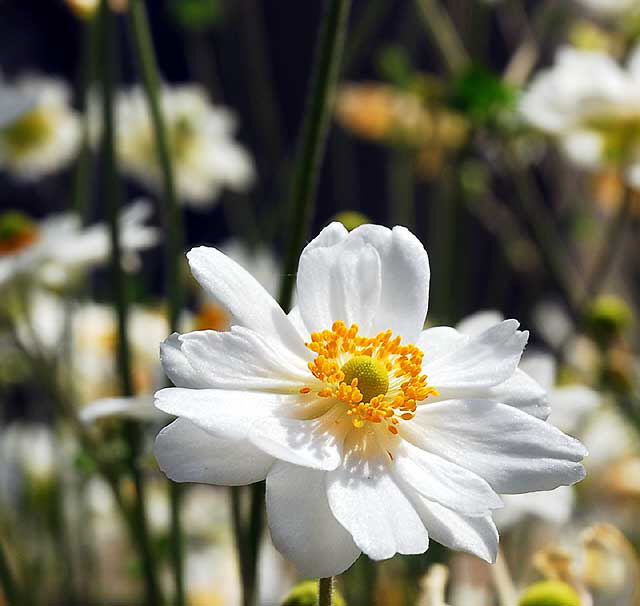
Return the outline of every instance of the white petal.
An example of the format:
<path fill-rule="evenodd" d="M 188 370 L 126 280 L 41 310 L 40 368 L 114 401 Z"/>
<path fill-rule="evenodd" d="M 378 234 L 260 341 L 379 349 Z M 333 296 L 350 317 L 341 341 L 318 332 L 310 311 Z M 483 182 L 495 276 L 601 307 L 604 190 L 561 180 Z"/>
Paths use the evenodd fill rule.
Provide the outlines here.
<path fill-rule="evenodd" d="M 197 389 L 211 387 L 208 375 L 203 376 L 198 373 L 193 367 L 183 351 L 178 333 L 172 333 L 160 346 L 160 359 L 165 373 L 175 386 L 180 387 Z"/>
<path fill-rule="evenodd" d="M 335 415 L 330 412 L 323 417 L 309 421 L 278 417 L 264 418 L 254 423 L 248 435 L 252 443 L 266 452 L 279 459 L 301 466 L 324 470 L 333 470 L 339 465 L 342 459 L 342 444 L 344 437 L 344 432 L 340 432 L 334 423 Z"/>
<path fill-rule="evenodd" d="M 370 334 L 372 320 L 379 305 L 381 284 L 380 259 L 375 248 L 356 238 L 349 237 L 332 246 L 307 248 L 302 253 L 299 264 L 297 280 L 297 289 L 300 312 L 308 332 L 315 332 L 330 328 L 334 321 L 342 321 L 348 326 L 358 324 L 363 334 Z"/>
<path fill-rule="evenodd" d="M 456 328 L 459 332 L 468 336 L 476 336 L 493 326 L 502 322 L 504 319 L 504 315 L 496 310 L 483 310 L 466 317 L 457 324 Z"/>
<path fill-rule="evenodd" d="M 188 419 L 206 431 L 218 436 L 233 439 L 245 439 L 254 421 L 272 416 L 277 413 L 282 414 L 293 411 L 299 406 L 300 398 L 299 394 L 287 395 L 259 392 L 205 389 L 166 388 L 155 393 L 155 406 L 166 413 Z"/>
<path fill-rule="evenodd" d="M 348 568 L 356 560 L 360 553 L 351 536 L 338 522 L 332 514 L 328 504 L 325 483 L 325 472 L 313 470 L 277 461 L 267 477 L 266 496 L 268 521 L 273 542 L 277 549 L 290 560 L 294 562 L 302 576 L 310 578 L 321 578 L 339 574 Z"/>
<path fill-rule="evenodd" d="M 494 563 L 497 555 L 498 543 L 498 533 L 490 515 L 478 516 L 465 516 L 423 498 L 419 497 L 415 503 L 416 509 L 428 531 L 431 538 L 445 546 L 455 550 L 470 553 L 490 563 Z"/>
<path fill-rule="evenodd" d="M 513 407 L 485 400 L 469 400 L 465 401 L 447 401 L 419 407 L 414 422 L 403 427 L 403 433 L 422 448 L 444 457 L 472 471 L 487 481 L 497 493 L 511 494 L 553 489 L 558 486 L 576 483 L 584 477 L 584 468 L 579 463 L 587 453 L 584 447 L 576 440 L 564 434 L 551 425 Z"/>
<path fill-rule="evenodd" d="M 293 354 L 276 340 L 269 340 L 252 330 L 237 326 L 226 332 L 206 330 L 189 333 L 175 337 L 173 335 L 161 346 L 161 358 L 167 374 L 176 385 L 246 390 L 258 389 L 263 390 L 297 390 L 312 379 L 305 361 Z"/>
<path fill-rule="evenodd" d="M 336 221 L 331 223 L 320 231 L 320 232 L 305 248 L 303 252 L 312 250 L 316 248 L 325 247 L 330 247 L 335 245 L 347 238 L 349 233 L 342 223 Z"/>
<path fill-rule="evenodd" d="M 345 463 L 336 470 L 327 473 L 327 492 L 330 508 L 336 518 L 352 536 L 357 546 L 370 557 L 377 560 L 391 558 L 395 553 L 410 554 L 423 553 L 428 547 L 428 534 L 410 501 L 393 479 L 386 464 L 371 458 L 363 459 L 358 456 L 346 457 Z"/>
<path fill-rule="evenodd" d="M 556 365 L 553 357 L 549 354 L 541 352 L 529 352 L 523 357 L 519 367 L 523 371 L 537 382 L 546 390 L 550 390 L 555 383 L 556 369 Z"/>
<path fill-rule="evenodd" d="M 169 478 L 178 482 L 193 482 L 231 486 L 248 484 L 264 480 L 275 460 L 245 440 L 234 440 L 214 436 L 185 419 L 177 419 L 161 431 L 157 436 L 154 451 L 160 467 Z"/>
<path fill-rule="evenodd" d="M 469 338 L 451 327 L 442 326 L 427 329 L 422 332 L 417 340 L 416 345 L 420 348 L 424 355 L 424 362 L 425 366 L 454 351 L 468 343 Z"/>
<path fill-rule="evenodd" d="M 397 225 L 392 230 L 376 225 L 361 225 L 348 234 L 350 238 L 360 238 L 375 247 L 381 260 L 382 289 L 379 307 L 372 326 L 372 335 L 391 329 L 395 335 L 401 336 L 404 343 L 415 343 L 424 325 L 428 304 L 430 272 L 428 255 L 420 241 L 406 228 Z"/>
<path fill-rule="evenodd" d="M 456 347 L 449 353 L 434 360 L 426 356 L 423 369 L 429 378 L 429 384 L 436 388 L 442 397 L 447 397 L 447 389 L 455 389 L 457 394 L 465 392 L 472 396 L 477 388 L 494 386 L 507 380 L 516 370 L 523 349 L 528 339 L 528 331 L 521 332 L 517 330 L 519 323 L 515 320 L 507 320 L 474 337 L 468 338 L 467 343 Z M 426 340 L 428 335 L 423 335 L 419 341 L 427 351 L 430 344 Z"/>
<path fill-rule="evenodd" d="M 191 250 L 187 255 L 193 275 L 209 295 L 227 309 L 232 316 L 234 323 L 254 330 L 264 336 L 280 340 L 290 349 L 300 355 L 305 356 L 307 351 L 290 321 L 272 296 L 242 267 L 214 248 L 200 247 Z"/>
<path fill-rule="evenodd" d="M 520 369 L 516 369 L 511 377 L 499 385 L 475 392 L 474 397 L 492 400 L 515 407 L 542 420 L 546 420 L 550 412 L 549 400 L 547 391 L 528 375 Z"/>
<path fill-rule="evenodd" d="M 502 507 L 502 501 L 485 480 L 464 468 L 406 442 L 394 451 L 393 471 L 411 488 L 426 498 L 459 512 L 472 515 L 485 514 L 491 509 Z"/>

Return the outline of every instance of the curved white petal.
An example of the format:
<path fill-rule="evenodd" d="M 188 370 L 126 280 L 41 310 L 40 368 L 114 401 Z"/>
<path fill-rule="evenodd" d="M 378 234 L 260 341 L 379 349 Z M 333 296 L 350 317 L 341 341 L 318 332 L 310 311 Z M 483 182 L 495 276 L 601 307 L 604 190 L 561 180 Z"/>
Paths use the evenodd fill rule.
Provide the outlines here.
<path fill-rule="evenodd" d="M 325 483 L 325 472 L 312 470 L 278 461 L 267 475 L 266 494 L 267 515 L 273 543 L 282 554 L 295 563 L 301 575 L 310 578 L 321 578 L 339 574 L 348 568 L 356 560 L 360 553 L 351 536 L 338 522 L 332 514 L 328 504 Z"/>
<path fill-rule="evenodd" d="M 435 359 L 425 353 L 429 351 L 428 331 L 422 334 L 419 342 L 425 354 L 423 369 L 429 378 L 429 384 L 436 388 L 443 397 L 447 389 L 455 389 L 458 394 L 464 392 L 474 396 L 474 389 L 494 386 L 507 380 L 515 371 L 528 338 L 528 331 L 517 331 L 519 324 L 516 320 L 507 320 L 473 337 L 468 337 L 466 342 L 460 341 L 452 347 L 451 351 Z"/>
<path fill-rule="evenodd" d="M 326 476 L 328 501 L 332 512 L 340 524 L 346 528 L 359 548 L 370 557 L 377 560 L 391 558 L 395 553 L 410 554 L 422 553 L 428 549 L 428 533 L 409 500 L 390 474 L 387 464 L 374 458 L 362 458 L 358 456 L 347 456 L 343 465 L 334 471 L 328 472 Z"/>
<path fill-rule="evenodd" d="M 474 392 L 474 397 L 494 400 L 517 408 L 542 420 L 546 420 L 550 413 L 549 398 L 547 391 L 528 375 L 520 369 L 516 369 L 512 376 L 504 382 L 496 386 Z M 453 399 L 462 394 L 450 394 Z"/>
<path fill-rule="evenodd" d="M 265 390 L 296 390 L 312 380 L 306 362 L 283 347 L 274 339 L 267 339 L 250 329 L 237 326 L 228 331 L 222 332 L 208 330 L 198 331 L 171 337 L 161 346 L 161 358 L 166 373 L 176 385 L 188 387 L 204 387 L 246 390 L 260 389 Z"/>
<path fill-rule="evenodd" d="M 420 241 L 406 227 L 396 226 L 391 230 L 377 225 L 362 225 L 352 231 L 348 237 L 358 238 L 375 247 L 381 261 L 382 288 L 379 306 L 372 325 L 372 335 L 391 329 L 395 335 L 401 336 L 404 343 L 415 343 L 424 325 L 428 306 L 430 271 L 428 255 Z"/>
<path fill-rule="evenodd" d="M 155 406 L 166 413 L 188 419 L 206 431 L 214 435 L 231 439 L 245 439 L 254 421 L 270 417 L 277 413 L 282 414 L 293 412 L 299 406 L 300 398 L 299 394 L 287 395 L 259 392 L 207 389 L 166 388 L 155 393 Z"/>
<path fill-rule="evenodd" d="M 492 490 L 488 483 L 477 475 L 458 465 L 406 442 L 394 451 L 393 473 L 398 476 L 412 489 L 416 491 L 424 497 L 456 511 L 470 515 L 486 514 L 489 510 L 502 507 L 502 502 L 498 495 Z"/>
<path fill-rule="evenodd" d="M 253 424 L 249 432 L 248 436 L 252 443 L 266 452 L 279 459 L 301 466 L 324 470 L 333 470 L 339 465 L 342 459 L 342 444 L 344 437 L 344 432 L 337 427 L 333 428 L 335 416 L 330 412 L 324 416 L 313 420 L 302 420 L 279 417 L 263 418 Z"/>
<path fill-rule="evenodd" d="M 419 407 L 414 422 L 403 427 L 403 433 L 419 447 L 439 455 L 472 471 L 487 481 L 497 493 L 511 494 L 552 489 L 562 485 L 570 485 L 583 479 L 585 472 L 580 462 L 587 454 L 585 448 L 576 440 L 564 434 L 553 426 L 511 406 L 484 400 L 468 400 L 464 401 L 447 401 Z"/>
<path fill-rule="evenodd" d="M 429 328 L 422 331 L 416 343 L 423 353 L 425 366 L 432 363 L 448 354 L 450 354 L 468 342 L 468 336 L 458 332 L 455 328 L 443 326 Z"/>
<path fill-rule="evenodd" d="M 177 482 L 192 482 L 231 486 L 250 484 L 265 479 L 275 460 L 245 440 L 236 440 L 213 436 L 188 420 L 180 418 L 174 421 L 157 435 L 154 451 L 160 467 L 167 477 Z"/>
<path fill-rule="evenodd" d="M 292 351 L 304 357 L 307 351 L 300 339 L 297 331 L 284 312 L 273 298 L 259 283 L 256 279 L 239 265 L 218 250 L 207 247 L 199 247 L 191 250 L 187 255 L 192 272 L 207 294 L 228 310 L 233 319 L 233 323 L 249 328 L 264 336 L 279 340 Z"/>
<path fill-rule="evenodd" d="M 369 334 L 373 317 L 379 305 L 381 282 L 380 258 L 375 248 L 358 239 L 349 237 L 332 246 L 317 246 L 305 249 L 300 258 L 297 279 L 297 289 L 300 312 L 308 332 L 315 332 L 330 328 L 334 321 L 342 321 L 347 325 L 358 324 L 362 334 Z"/>
<path fill-rule="evenodd" d="M 312 250 L 316 248 L 333 246 L 339 243 L 348 237 L 349 232 L 341 222 L 334 221 L 321 230 L 319 234 L 308 243 L 303 252 Z"/>
<path fill-rule="evenodd" d="M 495 563 L 498 547 L 498 533 L 495 525 L 490 515 L 476 516 L 466 516 L 418 496 L 414 502 L 416 510 L 427 529 L 431 538 L 443 545 L 452 549 L 472 554 L 490 563 Z"/>
<path fill-rule="evenodd" d="M 491 327 L 502 322 L 504 318 L 503 314 L 496 310 L 483 310 L 470 315 L 461 320 L 456 326 L 456 328 L 459 332 L 468 336 L 476 336 Z"/>

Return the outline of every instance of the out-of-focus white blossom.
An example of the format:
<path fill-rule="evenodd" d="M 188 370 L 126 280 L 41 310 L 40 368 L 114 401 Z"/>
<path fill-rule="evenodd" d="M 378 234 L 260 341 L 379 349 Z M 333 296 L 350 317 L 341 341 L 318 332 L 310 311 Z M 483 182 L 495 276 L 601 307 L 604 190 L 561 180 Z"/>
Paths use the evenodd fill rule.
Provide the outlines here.
<path fill-rule="evenodd" d="M 185 204 L 202 208 L 210 207 L 224 188 L 236 191 L 244 191 L 250 186 L 254 178 L 253 162 L 246 149 L 234 140 L 235 118 L 227 108 L 211 105 L 203 89 L 194 85 L 180 86 L 164 86 L 161 91 L 160 100 L 165 120 L 174 169 L 174 174 L 178 196 Z M 131 176 L 155 191 L 162 189 L 162 175 L 158 161 L 154 133 L 144 94 L 140 87 L 119 93 L 116 106 L 117 130 L 117 148 L 122 168 Z"/>
<path fill-rule="evenodd" d="M 0 131 L 0 167 L 21 180 L 35 180 L 68 166 L 78 151 L 81 139 L 81 125 L 79 116 L 70 105 L 70 92 L 66 83 L 60 80 L 41 76 L 30 76 L 19 79 L 13 86 L 13 95 L 31 100 L 33 105 L 27 112 L 19 114 L 15 120 L 9 124 L 3 125 Z"/>
<path fill-rule="evenodd" d="M 63 287 L 77 271 L 105 263 L 109 257 L 111 246 L 107 224 L 98 223 L 88 227 L 83 227 L 79 216 L 71 213 L 52 215 L 37 223 L 16 210 L 0 214 L 0 286 L 18 275 L 27 273 L 50 286 Z M 151 204 L 139 200 L 123 210 L 120 216 L 121 242 L 124 254 L 124 269 L 135 269 L 137 265 L 137 251 L 151 247 L 158 241 L 158 230 L 145 224 L 151 212 Z"/>
<path fill-rule="evenodd" d="M 633 12 L 637 12 L 639 8 L 637 0 L 580 0 L 581 4 L 585 6 L 589 10 L 599 15 L 607 17 L 616 17 L 625 15 Z"/>
<path fill-rule="evenodd" d="M 558 137 L 568 157 L 578 165 L 588 169 L 616 168 L 624 172 L 630 184 L 640 186 L 640 53 L 637 49 L 631 56 L 626 67 L 620 65 L 611 57 L 600 51 L 581 50 L 565 47 L 559 51 L 553 66 L 540 72 L 533 80 L 521 99 L 520 110 L 523 117 L 533 126 L 554 136 Z"/>

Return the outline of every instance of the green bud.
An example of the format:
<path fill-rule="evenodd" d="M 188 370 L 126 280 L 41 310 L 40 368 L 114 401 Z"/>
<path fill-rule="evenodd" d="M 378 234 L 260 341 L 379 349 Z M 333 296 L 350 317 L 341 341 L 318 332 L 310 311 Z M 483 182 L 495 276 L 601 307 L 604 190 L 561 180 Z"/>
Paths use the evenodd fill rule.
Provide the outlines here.
<path fill-rule="evenodd" d="M 25 214 L 17 210 L 10 210 L 0 214 L 0 242 L 6 242 L 21 237 L 27 233 L 33 232 L 36 228 L 35 223 Z"/>
<path fill-rule="evenodd" d="M 357 227 L 364 224 L 370 223 L 370 220 L 363 214 L 357 211 L 344 211 L 337 214 L 333 217 L 333 221 L 337 221 L 343 224 L 348 231 L 351 231 Z"/>
<path fill-rule="evenodd" d="M 613 295 L 605 295 L 598 298 L 595 302 L 591 304 L 587 311 L 585 321 L 588 333 L 600 346 L 605 346 L 621 334 L 630 324 L 632 320 L 632 313 L 625 301 L 618 297 Z"/>
<path fill-rule="evenodd" d="M 580 598 L 576 591 L 566 583 L 559 581 L 553 581 L 549 580 L 536 583 L 527 588 L 520 598 L 519 606 L 580 606 L 581 602 Z"/>
<path fill-rule="evenodd" d="M 319 589 L 317 581 L 310 580 L 303 581 L 294 586 L 282 602 L 281 606 L 317 606 L 319 597 Z M 334 590 L 333 597 L 333 606 L 346 606 L 345 600 L 337 590 Z"/>

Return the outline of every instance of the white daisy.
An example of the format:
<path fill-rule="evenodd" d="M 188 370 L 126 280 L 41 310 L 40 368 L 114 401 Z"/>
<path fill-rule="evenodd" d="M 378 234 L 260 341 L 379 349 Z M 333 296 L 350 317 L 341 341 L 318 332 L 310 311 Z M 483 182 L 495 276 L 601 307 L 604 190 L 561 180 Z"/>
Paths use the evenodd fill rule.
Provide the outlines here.
<path fill-rule="evenodd" d="M 35 180 L 66 167 L 72 160 L 78 151 L 81 139 L 81 125 L 79 116 L 70 105 L 70 92 L 66 83 L 60 80 L 38 76 L 29 76 L 18 80 L 14 86 L 14 94 L 32 100 L 34 104 L 30 110 L 20 115 L 16 120 L 0 129 L 0 166 L 18 178 L 26 180 Z"/>
<path fill-rule="evenodd" d="M 266 479 L 269 524 L 274 545 L 308 576 L 321 577 L 342 573 L 363 551 L 375 560 L 426 551 L 430 538 L 490 561 L 495 559 L 498 537 L 490 512 L 502 504 L 498 494 L 552 489 L 581 480 L 584 447 L 538 417 L 547 414 L 541 389 L 516 368 L 528 335 L 517 330 L 518 322 L 510 319 L 471 338 L 445 326 L 422 330 L 427 310 L 429 271 L 427 254 L 418 240 L 406 229 L 364 225 L 348 233 L 341 224 L 333 223 L 306 247 L 300 259 L 297 280 L 298 305 L 288 316 L 250 275 L 216 249 L 200 247 L 188 253 L 192 271 L 204 289 L 226 306 L 234 323 L 230 332 L 203 331 L 168 337 L 160 352 L 165 371 L 176 386 L 156 393 L 157 407 L 179 417 L 158 435 L 155 452 L 161 467 L 174 480 L 238 486 Z"/>
<path fill-rule="evenodd" d="M 625 69 L 604 52 L 563 48 L 558 53 L 555 64 L 551 68 L 541 71 L 533 80 L 520 102 L 520 110 L 525 120 L 535 127 L 559 138 L 568 157 L 578 165 L 590 169 L 609 167 L 624 169 L 630 184 L 640 184 L 640 52 L 635 51 Z"/>
<path fill-rule="evenodd" d="M 227 108 L 211 105 L 203 89 L 193 85 L 171 87 L 165 85 L 161 92 L 161 100 L 172 154 L 177 192 L 184 203 L 196 207 L 210 207 L 225 187 L 235 191 L 244 191 L 250 186 L 254 178 L 254 169 L 252 160 L 245 148 L 234 140 L 235 119 Z M 155 191 L 162 190 L 162 175 L 157 159 L 154 133 L 144 93 L 140 88 L 134 88 L 129 91 L 120 93 L 117 98 L 117 148 L 123 171 Z"/>
<path fill-rule="evenodd" d="M 107 262 L 110 252 L 110 240 L 107 224 L 100 223 L 84 228 L 78 215 L 71 213 L 52 215 L 37 223 L 19 211 L 0 212 L 0 286 L 18 275 L 28 273 L 53 286 L 62 286 L 72 278 L 75 272 Z M 134 269 L 137 262 L 137 251 L 153 246 L 158 241 L 158 230 L 145 224 L 151 213 L 151 205 L 144 201 L 139 201 L 124 209 L 120 217 L 121 239 L 124 254 L 125 269 Z"/>

